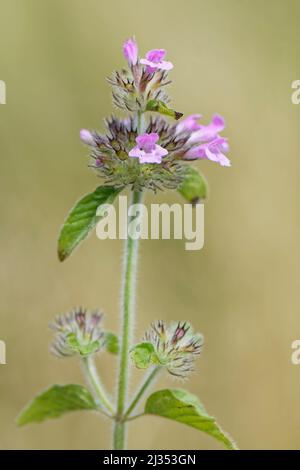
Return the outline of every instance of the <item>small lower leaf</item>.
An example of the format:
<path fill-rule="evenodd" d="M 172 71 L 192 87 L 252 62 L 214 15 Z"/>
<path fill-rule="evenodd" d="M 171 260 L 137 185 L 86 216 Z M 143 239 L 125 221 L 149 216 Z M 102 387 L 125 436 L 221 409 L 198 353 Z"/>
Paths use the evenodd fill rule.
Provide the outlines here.
<path fill-rule="evenodd" d="M 120 191 L 121 190 L 110 186 L 99 186 L 94 192 L 87 195 L 77 202 L 77 203 L 70 212 L 61 229 L 58 242 L 58 254 L 60 261 L 64 261 L 68 257 L 81 241 L 85 239 L 89 233 L 96 225 L 100 218 L 97 215 L 97 211 L 98 207 L 104 204 L 111 204 Z"/>
<path fill-rule="evenodd" d="M 206 199 L 208 191 L 208 184 L 204 176 L 194 168 L 188 165 L 185 170 L 184 178 L 182 182 L 177 189 L 180 194 L 190 203 L 195 204 L 202 200 Z"/>
<path fill-rule="evenodd" d="M 48 419 L 56 418 L 68 412 L 79 410 L 97 410 L 97 405 L 89 391 L 84 386 L 73 384 L 61 386 L 56 384 L 33 399 L 21 412 L 17 419 L 17 425 L 22 426 L 34 422 L 38 423 Z"/>
<path fill-rule="evenodd" d="M 179 389 L 165 389 L 153 393 L 147 400 L 145 407 L 145 413 L 160 416 L 174 420 L 195 428 L 208 434 L 224 444 L 227 449 L 233 450 L 237 450 L 237 447 L 234 441 L 219 426 L 214 418 L 208 415 L 204 407 L 195 395 L 191 394 L 185 390 Z"/>

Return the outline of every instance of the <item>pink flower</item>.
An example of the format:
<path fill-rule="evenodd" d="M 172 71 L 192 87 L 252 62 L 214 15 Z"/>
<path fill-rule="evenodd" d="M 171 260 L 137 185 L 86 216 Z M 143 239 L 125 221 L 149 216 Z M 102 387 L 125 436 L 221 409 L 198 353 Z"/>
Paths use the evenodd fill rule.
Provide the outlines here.
<path fill-rule="evenodd" d="M 154 73 L 157 69 L 166 70 L 170 70 L 173 68 L 173 64 L 170 62 L 163 60 L 167 52 L 163 49 L 154 49 L 147 52 L 146 57 L 145 59 L 140 59 L 140 63 L 147 66 L 147 72 L 150 73 Z"/>
<path fill-rule="evenodd" d="M 222 166 L 226 167 L 230 167 L 231 165 L 230 161 L 223 152 L 227 152 L 229 149 L 227 139 L 218 136 L 209 142 L 190 148 L 184 155 L 184 159 L 190 160 L 199 159 L 208 159 L 218 163 Z"/>
<path fill-rule="evenodd" d="M 137 145 L 129 153 L 129 157 L 139 158 L 140 163 L 161 163 L 162 157 L 168 154 L 168 151 L 156 143 L 159 139 L 159 135 L 156 133 L 151 133 L 149 134 L 145 133 L 140 135 L 136 139 Z"/>
<path fill-rule="evenodd" d="M 211 123 L 206 126 L 200 124 L 200 128 L 194 132 L 192 132 L 191 136 L 188 141 L 188 144 L 194 144 L 199 143 L 205 141 L 209 141 L 215 138 L 218 134 L 220 132 L 224 129 L 225 125 L 225 122 L 222 116 L 221 116 L 217 114 L 213 116 Z"/>
<path fill-rule="evenodd" d="M 125 57 L 128 62 L 129 66 L 133 66 L 137 64 L 138 58 L 138 47 L 136 42 L 134 38 L 129 38 L 131 39 L 126 40 L 123 45 L 123 53 Z"/>
<path fill-rule="evenodd" d="M 202 116 L 199 114 L 192 114 L 181 121 L 177 124 L 176 129 L 176 134 L 179 134 L 183 132 L 193 132 L 198 130 L 201 129 L 202 125 L 201 125 L 197 122 Z"/>
<path fill-rule="evenodd" d="M 82 141 L 84 143 L 88 145 L 95 145 L 95 142 L 93 136 L 91 132 L 85 129 L 81 129 L 80 132 L 80 138 Z"/>

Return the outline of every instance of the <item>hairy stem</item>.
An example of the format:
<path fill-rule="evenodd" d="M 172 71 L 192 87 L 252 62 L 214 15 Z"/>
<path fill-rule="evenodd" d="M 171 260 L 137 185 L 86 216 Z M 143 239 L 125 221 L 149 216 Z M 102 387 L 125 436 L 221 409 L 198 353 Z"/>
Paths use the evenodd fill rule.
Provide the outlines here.
<path fill-rule="evenodd" d="M 122 283 L 122 309 L 121 313 L 122 317 L 122 331 L 119 368 L 118 377 L 118 382 L 117 413 L 115 418 L 114 437 L 114 449 L 124 449 L 125 445 L 125 435 L 126 431 L 124 419 L 124 412 L 127 400 L 127 392 L 129 377 L 129 352 L 131 345 L 135 305 L 135 290 L 137 263 L 138 247 L 138 239 L 134 239 L 128 234 L 125 242 L 124 263 L 124 267 Z M 131 198 L 130 205 L 141 203 L 142 197 L 142 192 L 133 191 Z M 128 225 L 130 224 L 132 217 L 128 215 Z"/>
<path fill-rule="evenodd" d="M 94 359 L 90 356 L 89 356 L 82 359 L 84 369 L 87 379 L 97 398 L 101 406 L 104 410 L 102 411 L 108 411 L 110 416 L 114 414 L 114 408 L 108 397 L 99 377 L 94 361 Z"/>
<path fill-rule="evenodd" d="M 160 366 L 156 366 L 149 370 L 149 371 L 145 376 L 143 381 L 137 391 L 134 397 L 125 414 L 125 418 L 128 418 L 137 405 L 147 389 L 149 387 L 160 370 Z"/>

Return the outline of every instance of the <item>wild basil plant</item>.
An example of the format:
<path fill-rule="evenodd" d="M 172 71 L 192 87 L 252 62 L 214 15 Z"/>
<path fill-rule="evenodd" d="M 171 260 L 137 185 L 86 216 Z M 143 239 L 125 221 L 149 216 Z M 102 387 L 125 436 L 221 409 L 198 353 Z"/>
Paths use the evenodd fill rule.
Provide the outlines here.
<path fill-rule="evenodd" d="M 56 385 L 41 393 L 23 410 L 18 418 L 19 425 L 42 421 L 49 418 L 56 418 L 67 412 L 77 410 L 93 410 L 113 421 L 113 449 L 124 449 L 126 445 L 127 423 L 144 415 L 154 415 L 171 419 L 207 433 L 230 449 L 236 449 L 234 441 L 222 430 L 213 417 L 209 415 L 197 397 L 182 389 L 172 388 L 159 390 L 149 395 L 149 390 L 155 378 L 164 373 L 184 379 L 190 374 L 203 345 L 203 335 L 194 332 L 190 324 L 184 319 L 169 324 L 162 320 L 153 322 L 139 344 L 135 344 L 132 331 L 135 312 L 135 297 L 138 248 L 138 239 L 128 235 L 125 243 L 122 285 L 121 333 L 116 335 L 104 329 L 102 313 L 79 308 L 57 318 L 51 326 L 55 333 L 51 349 L 54 354 L 62 358 L 76 355 L 82 363 L 89 388 L 78 385 Z M 169 107 L 170 100 L 165 90 L 169 82 L 169 72 L 174 65 L 165 59 L 166 51 L 162 49 L 149 50 L 144 58 L 139 58 L 137 43 L 133 38 L 123 44 L 123 51 L 128 67 L 113 73 L 108 80 L 112 88 L 112 96 L 114 105 L 127 113 L 126 117 L 120 118 L 113 116 L 105 120 L 105 133 L 81 129 L 80 134 L 81 141 L 89 147 L 91 158 L 91 166 L 103 184 L 84 197 L 73 207 L 61 229 L 58 244 L 59 261 L 64 261 L 95 227 L 101 217 L 101 206 L 112 203 L 124 188 L 130 188 L 131 205 L 141 203 L 146 191 L 177 190 L 191 205 L 206 198 L 207 186 L 205 177 L 189 164 L 192 160 L 207 159 L 228 168 L 231 164 L 225 154 L 228 150 L 227 139 L 219 135 L 224 130 L 224 119 L 216 114 L 208 125 L 200 124 L 201 115 L 194 114 L 182 119 L 182 115 Z M 116 396 L 112 398 L 106 390 L 95 364 L 95 355 L 105 352 L 115 354 L 118 361 Z M 144 376 L 138 389 L 129 397 L 129 373 L 132 366 L 144 371 Z M 133 219 L 128 215 L 128 223 Z"/>

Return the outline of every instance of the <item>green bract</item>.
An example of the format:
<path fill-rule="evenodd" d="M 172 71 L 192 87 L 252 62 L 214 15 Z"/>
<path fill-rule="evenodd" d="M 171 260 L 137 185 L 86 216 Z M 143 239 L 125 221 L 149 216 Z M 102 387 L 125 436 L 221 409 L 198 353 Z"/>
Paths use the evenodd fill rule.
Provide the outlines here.
<path fill-rule="evenodd" d="M 158 358 L 155 352 L 154 346 L 150 343 L 145 342 L 139 344 L 135 346 L 131 352 L 131 358 L 135 366 L 140 369 L 144 369 L 148 368 L 151 364 L 158 364 L 159 362 Z"/>

